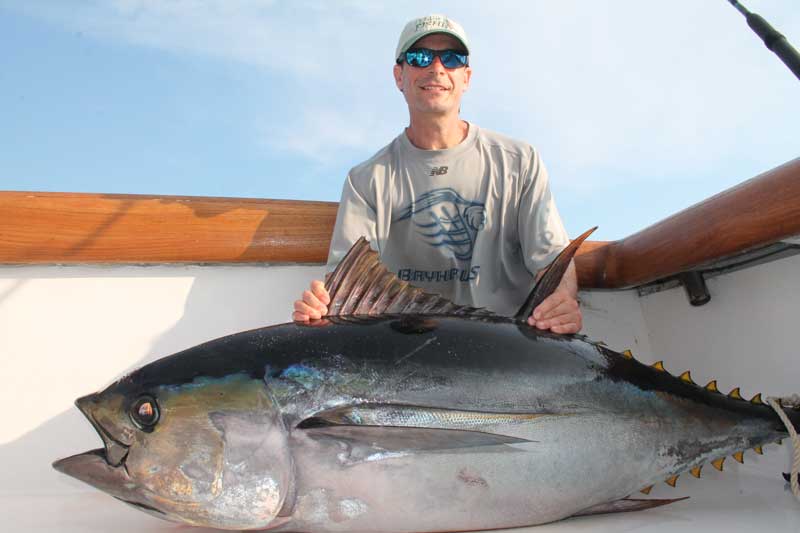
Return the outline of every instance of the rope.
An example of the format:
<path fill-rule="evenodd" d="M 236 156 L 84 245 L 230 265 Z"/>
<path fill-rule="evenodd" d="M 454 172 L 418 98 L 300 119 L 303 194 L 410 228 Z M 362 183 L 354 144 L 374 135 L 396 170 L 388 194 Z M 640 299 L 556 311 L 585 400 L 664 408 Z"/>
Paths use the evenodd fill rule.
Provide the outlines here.
<path fill-rule="evenodd" d="M 768 398 L 766 402 L 773 408 L 784 424 L 790 436 L 793 450 L 793 459 L 790 477 L 790 485 L 792 492 L 797 500 L 800 501 L 800 485 L 798 482 L 798 471 L 800 471 L 800 439 L 794 427 L 783 410 L 782 405 L 792 406 L 796 406 L 800 405 L 800 398 L 797 394 L 783 399 L 779 398 Z"/>

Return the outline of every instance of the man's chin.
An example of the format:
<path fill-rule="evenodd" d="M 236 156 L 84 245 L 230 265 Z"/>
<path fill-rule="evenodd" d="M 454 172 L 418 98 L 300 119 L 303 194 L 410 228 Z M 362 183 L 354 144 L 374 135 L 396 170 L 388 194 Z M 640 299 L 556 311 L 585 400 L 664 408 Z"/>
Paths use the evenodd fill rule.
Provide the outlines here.
<path fill-rule="evenodd" d="M 429 101 L 425 102 L 421 102 L 413 108 L 420 113 L 431 115 L 438 115 L 445 116 L 451 113 L 455 110 L 457 114 L 457 106 L 453 106 L 451 102 L 446 102 Z"/>

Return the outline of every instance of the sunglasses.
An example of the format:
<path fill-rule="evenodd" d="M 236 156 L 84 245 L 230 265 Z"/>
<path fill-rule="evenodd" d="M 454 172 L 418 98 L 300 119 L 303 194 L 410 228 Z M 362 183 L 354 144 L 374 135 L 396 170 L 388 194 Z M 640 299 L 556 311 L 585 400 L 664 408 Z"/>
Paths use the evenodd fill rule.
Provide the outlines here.
<path fill-rule="evenodd" d="M 448 69 L 453 69 L 463 67 L 468 65 L 468 55 L 454 50 L 435 50 L 424 48 L 413 48 L 405 52 L 404 57 L 406 63 L 413 67 L 424 68 L 430 66 L 436 57 L 439 57 L 443 66 Z M 402 58 L 397 61 L 402 64 Z"/>

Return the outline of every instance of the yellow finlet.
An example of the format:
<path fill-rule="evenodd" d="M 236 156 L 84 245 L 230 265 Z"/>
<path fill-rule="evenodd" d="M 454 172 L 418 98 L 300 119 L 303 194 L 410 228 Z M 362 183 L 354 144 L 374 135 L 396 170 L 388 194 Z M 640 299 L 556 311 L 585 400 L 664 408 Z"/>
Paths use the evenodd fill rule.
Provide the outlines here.
<path fill-rule="evenodd" d="M 743 464 L 744 460 L 743 462 L 744 453 L 743 451 L 739 451 L 735 453 L 734 452 L 733 456 L 736 461 L 742 464 Z"/>
<path fill-rule="evenodd" d="M 652 485 L 650 486 L 648 486 L 640 490 L 640 492 L 646 495 L 648 495 L 651 491 L 653 487 Z"/>
<path fill-rule="evenodd" d="M 663 361 L 659 361 L 651 365 L 651 368 L 653 368 L 659 371 L 665 372 L 666 370 L 663 364 Z"/>
<path fill-rule="evenodd" d="M 719 390 L 717 386 L 717 381 L 715 380 L 711 380 L 705 387 L 705 389 L 711 392 L 719 393 Z"/>
<path fill-rule="evenodd" d="M 737 387 L 730 391 L 729 395 L 728 396 L 735 399 L 741 400 L 743 399 L 740 393 L 740 389 L 741 388 Z"/>
<path fill-rule="evenodd" d="M 764 404 L 761 393 L 758 393 L 752 397 L 750 401 L 751 403 L 756 404 L 760 404 L 758 405 Z"/>
<path fill-rule="evenodd" d="M 627 359 L 633 359 L 633 355 L 631 350 L 629 349 L 627 349 L 620 353 Z"/>
<path fill-rule="evenodd" d="M 725 456 L 716 460 L 712 461 L 712 465 L 719 471 L 723 471 L 723 465 L 725 460 Z"/>
<path fill-rule="evenodd" d="M 679 477 L 679 475 L 675 475 L 667 479 L 665 482 L 666 483 L 672 487 L 675 487 L 678 479 Z"/>
<path fill-rule="evenodd" d="M 694 384 L 696 383 L 692 380 L 691 375 L 689 370 L 687 370 L 679 376 L 679 380 L 680 379 L 685 382 L 690 384 Z"/>
<path fill-rule="evenodd" d="M 763 449 L 761 445 L 758 445 L 753 448 L 756 453 L 760 455 L 763 455 Z"/>
<path fill-rule="evenodd" d="M 701 478 L 702 465 L 692 468 L 690 471 L 693 476 L 697 478 Z"/>

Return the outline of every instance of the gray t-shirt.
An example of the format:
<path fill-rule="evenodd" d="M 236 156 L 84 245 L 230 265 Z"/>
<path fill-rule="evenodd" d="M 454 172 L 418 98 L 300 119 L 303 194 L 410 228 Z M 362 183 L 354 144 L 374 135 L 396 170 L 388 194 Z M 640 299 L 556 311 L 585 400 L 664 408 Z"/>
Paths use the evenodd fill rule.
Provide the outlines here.
<path fill-rule="evenodd" d="M 422 150 L 412 145 L 404 132 L 371 158 L 351 170 L 345 182 L 328 258 L 328 270 L 332 271 L 359 236 L 365 236 L 387 266 L 402 279 L 431 292 L 438 293 L 458 304 L 485 307 L 504 315 L 513 315 L 522 304 L 534 283 L 536 273 L 547 265 L 569 241 L 550 191 L 547 172 L 536 150 L 527 144 L 470 124 L 467 138 L 455 147 L 443 150 Z"/>

